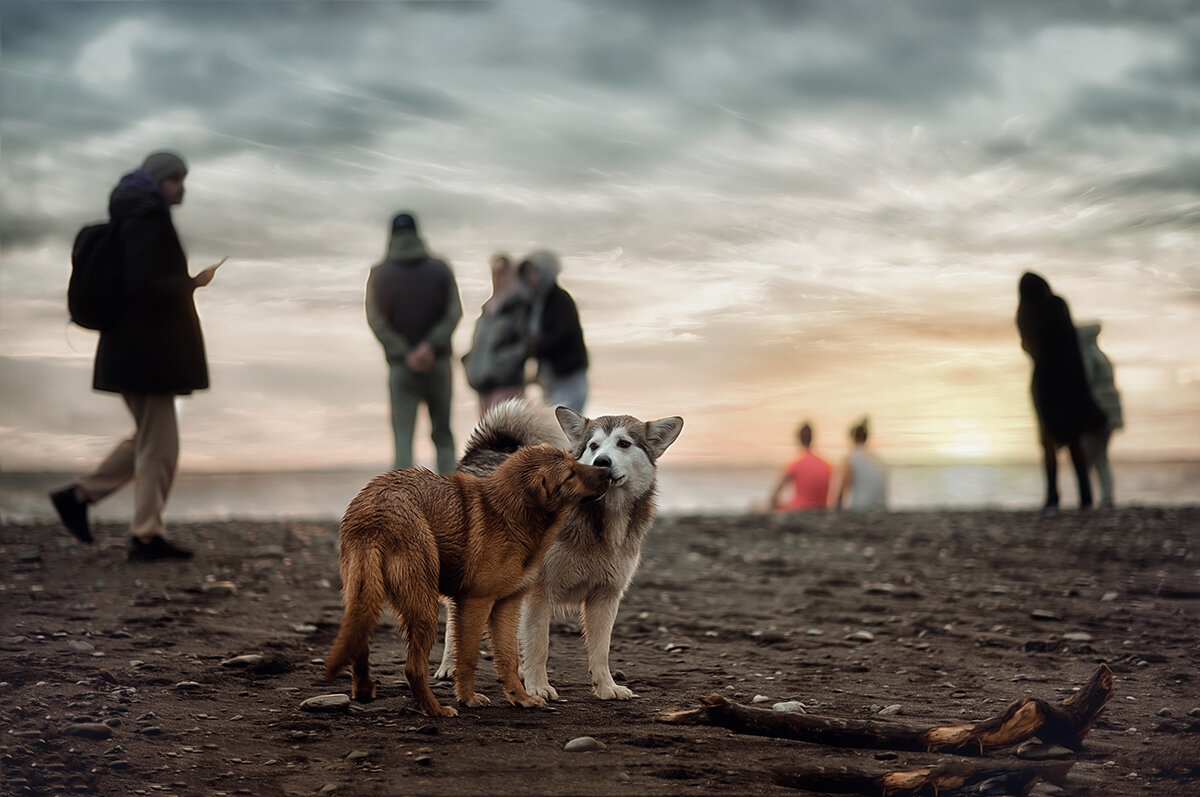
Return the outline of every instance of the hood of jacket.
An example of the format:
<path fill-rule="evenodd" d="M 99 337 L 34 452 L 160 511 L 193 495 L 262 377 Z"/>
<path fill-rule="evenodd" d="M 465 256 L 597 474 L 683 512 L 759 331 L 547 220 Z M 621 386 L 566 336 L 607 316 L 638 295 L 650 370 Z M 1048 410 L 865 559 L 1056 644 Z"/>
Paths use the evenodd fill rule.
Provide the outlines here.
<path fill-rule="evenodd" d="M 425 244 L 414 229 L 401 229 L 392 234 L 389 242 L 386 259 L 390 262 L 400 263 L 422 261 L 429 257 Z"/>
<path fill-rule="evenodd" d="M 140 171 L 134 171 L 122 177 L 109 199 L 109 213 L 111 218 L 116 219 L 145 215 L 169 209 L 168 203 L 157 182 L 147 173 Z"/>
<path fill-rule="evenodd" d="M 522 264 L 529 263 L 535 267 L 539 274 L 539 285 L 546 285 L 555 283 L 561 271 L 561 266 L 557 255 L 547 250 L 538 250 L 529 254 L 523 259 Z"/>

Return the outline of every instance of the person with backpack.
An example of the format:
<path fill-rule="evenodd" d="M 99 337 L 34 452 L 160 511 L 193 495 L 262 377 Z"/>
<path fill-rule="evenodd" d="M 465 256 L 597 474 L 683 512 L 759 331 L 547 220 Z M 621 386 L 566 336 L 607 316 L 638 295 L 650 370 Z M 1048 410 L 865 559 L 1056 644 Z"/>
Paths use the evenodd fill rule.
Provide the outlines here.
<path fill-rule="evenodd" d="M 365 308 L 369 326 L 382 345 L 389 368 L 389 387 L 394 444 L 394 469 L 413 467 L 413 436 L 417 411 L 423 402 L 428 409 L 438 473 L 451 474 L 457 462 L 451 423 L 451 336 L 462 316 L 461 300 L 454 275 L 447 262 L 431 256 L 417 231 L 417 222 L 412 213 L 402 212 L 393 217 L 387 252 L 383 261 L 372 268 L 366 287 Z"/>
<path fill-rule="evenodd" d="M 108 227 L 96 232 L 94 246 L 77 239 L 69 298 L 73 320 L 88 327 L 98 326 L 100 335 L 94 363 L 93 389 L 121 395 L 135 422 L 135 434 L 119 443 L 95 470 L 49 495 L 65 527 L 83 543 L 94 541 L 88 518 L 88 505 L 100 501 L 129 482 L 134 481 L 134 509 L 128 558 L 132 561 L 191 558 L 192 552 L 164 538 L 163 512 L 177 471 L 179 436 L 174 397 L 209 387 L 205 348 L 193 296 L 194 290 L 212 283 L 217 264 L 189 276 L 187 260 L 171 218 L 171 206 L 182 203 L 187 166 L 181 156 L 164 150 L 149 154 L 137 170 L 123 176 L 110 196 Z M 111 293 L 80 295 L 76 277 L 107 275 Z M 87 319 L 75 313 L 89 303 L 107 305 Z"/>

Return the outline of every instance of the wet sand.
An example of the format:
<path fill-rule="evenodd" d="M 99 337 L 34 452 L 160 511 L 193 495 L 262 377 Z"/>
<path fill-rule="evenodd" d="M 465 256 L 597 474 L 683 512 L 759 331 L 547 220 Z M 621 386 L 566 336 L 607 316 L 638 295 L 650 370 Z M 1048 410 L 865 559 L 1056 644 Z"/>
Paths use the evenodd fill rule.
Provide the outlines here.
<path fill-rule="evenodd" d="M 192 562 L 126 563 L 122 526 L 101 524 L 96 546 L 79 546 L 56 524 L 0 526 L 0 753 L 4 794 L 200 795 L 807 794 L 771 783 L 771 769 L 804 765 L 848 766 L 879 771 L 963 758 L 947 755 L 838 748 L 658 722 L 661 710 L 694 707 L 699 696 L 717 692 L 743 703 L 800 700 L 810 713 L 846 719 L 881 719 L 923 726 L 987 718 L 1025 695 L 1060 701 L 1105 662 L 1114 671 L 1116 691 L 1061 786 L 1039 783 L 1035 795 L 1200 795 L 1200 507 L 1127 509 L 1043 518 L 1024 511 L 660 518 L 647 541 L 643 564 L 617 618 L 612 665 L 639 697 L 629 702 L 602 702 L 591 697 L 578 621 L 566 616 L 552 627 L 550 676 L 564 700 L 545 711 L 509 707 L 484 661 L 478 683 L 495 704 L 436 721 L 412 713 L 403 671 L 404 646 L 388 616 L 371 649 L 379 684 L 377 701 L 321 714 L 300 708 L 306 698 L 349 691 L 349 677 L 324 685 L 319 671 L 341 617 L 333 522 L 196 522 L 172 526 L 171 536 L 199 552 Z M 568 740 L 591 735 L 605 746 L 593 752 L 566 752 Z M 238 669 L 221 663 L 247 653 L 263 657 Z M 1007 750 L 990 758 L 1006 765 L 1019 761 Z M 449 683 L 434 690 L 448 702 Z"/>

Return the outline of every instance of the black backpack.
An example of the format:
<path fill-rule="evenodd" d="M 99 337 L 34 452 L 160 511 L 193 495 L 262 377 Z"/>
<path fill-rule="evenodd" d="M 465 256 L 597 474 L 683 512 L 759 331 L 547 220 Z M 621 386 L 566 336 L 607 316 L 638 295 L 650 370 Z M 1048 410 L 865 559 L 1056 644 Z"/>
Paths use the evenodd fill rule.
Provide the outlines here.
<path fill-rule="evenodd" d="M 72 268 L 67 291 L 68 308 L 72 322 L 88 329 L 104 331 L 112 328 L 120 317 L 123 307 L 123 290 L 121 244 L 117 226 L 110 221 L 83 226 L 75 238 L 71 259 Z"/>

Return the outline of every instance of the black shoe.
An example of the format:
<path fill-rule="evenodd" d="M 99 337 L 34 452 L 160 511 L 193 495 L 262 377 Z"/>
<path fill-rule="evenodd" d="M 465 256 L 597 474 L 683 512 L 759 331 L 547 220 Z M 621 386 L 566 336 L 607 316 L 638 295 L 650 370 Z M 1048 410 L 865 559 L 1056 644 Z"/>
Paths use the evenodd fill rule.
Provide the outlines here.
<path fill-rule="evenodd" d="M 60 490 L 50 493 L 50 498 L 63 524 L 71 534 L 84 543 L 92 543 L 94 539 L 90 529 L 87 514 L 87 503 L 78 500 L 76 492 L 76 486 L 72 484 Z"/>
<path fill-rule="evenodd" d="M 128 561 L 149 561 L 167 559 L 189 559 L 193 557 L 193 552 L 173 544 L 160 535 L 155 537 L 149 542 L 144 542 L 136 537 L 132 538 L 131 545 L 128 555 Z"/>

